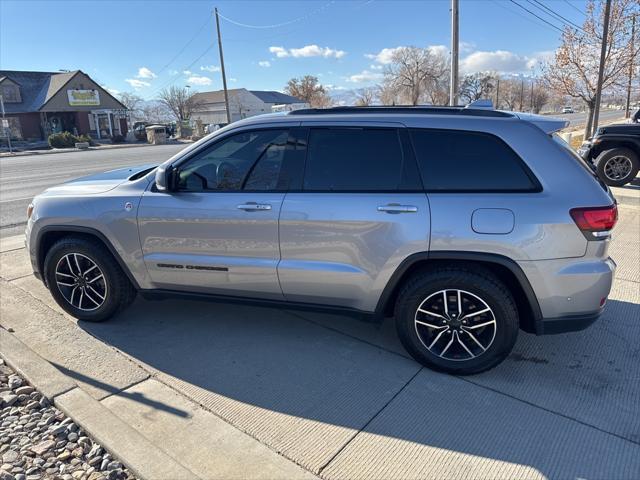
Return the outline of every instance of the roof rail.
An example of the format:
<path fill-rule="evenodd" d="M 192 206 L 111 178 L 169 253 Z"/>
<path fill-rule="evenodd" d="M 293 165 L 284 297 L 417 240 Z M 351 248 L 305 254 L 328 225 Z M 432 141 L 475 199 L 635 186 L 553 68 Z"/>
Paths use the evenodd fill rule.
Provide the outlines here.
<path fill-rule="evenodd" d="M 465 106 L 465 108 L 472 109 L 483 109 L 494 110 L 494 107 L 491 99 L 479 99 L 469 103 L 469 104 Z"/>
<path fill-rule="evenodd" d="M 288 115 L 323 115 L 346 114 L 378 114 L 382 113 L 405 114 L 442 115 L 457 115 L 470 116 L 493 117 L 512 117 L 513 115 L 509 113 L 495 110 L 470 106 L 465 107 L 459 106 L 450 107 L 442 106 L 365 106 L 361 107 L 357 106 L 341 106 L 322 109 L 314 108 L 295 110 L 288 112 Z"/>

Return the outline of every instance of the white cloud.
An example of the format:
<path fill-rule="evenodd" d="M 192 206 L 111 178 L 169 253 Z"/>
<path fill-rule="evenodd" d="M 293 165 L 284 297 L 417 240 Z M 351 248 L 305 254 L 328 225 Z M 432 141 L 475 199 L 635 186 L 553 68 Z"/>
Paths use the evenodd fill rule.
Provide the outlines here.
<path fill-rule="evenodd" d="M 182 74 L 183 72 L 183 74 L 188 76 L 193 74 L 192 71 L 188 70 L 183 70 Z"/>
<path fill-rule="evenodd" d="M 369 64 L 369 69 L 374 70 L 382 70 L 384 68 L 383 65 L 375 64 L 371 64 L 370 66 Z"/>
<path fill-rule="evenodd" d="M 384 48 L 379 52 L 375 54 L 365 54 L 366 58 L 372 59 L 381 64 L 388 64 L 392 62 L 392 57 L 396 51 L 407 47 L 401 46 L 393 48 Z"/>
<path fill-rule="evenodd" d="M 289 55 L 288 51 L 285 48 L 277 46 L 271 46 L 269 49 L 270 52 L 274 54 L 279 58 L 288 57 Z"/>
<path fill-rule="evenodd" d="M 448 56 L 450 52 L 449 47 L 448 47 L 444 45 L 432 45 L 427 47 L 428 51 L 433 54 L 435 55 L 439 55 L 447 57 Z"/>
<path fill-rule="evenodd" d="M 467 53 L 471 52 L 476 48 L 476 44 L 472 42 L 460 41 L 459 46 L 459 51 L 463 53 Z"/>
<path fill-rule="evenodd" d="M 230 82 L 235 82 L 233 83 L 237 82 L 237 78 L 232 77 L 230 78 L 229 79 Z"/>
<path fill-rule="evenodd" d="M 370 54 L 365 54 L 364 56 L 369 59 L 375 60 L 379 64 L 386 65 L 391 63 L 394 55 L 397 51 L 408 47 L 404 46 L 397 46 L 399 47 L 388 48 L 384 48 L 377 53 Z M 449 54 L 449 48 L 444 45 L 432 45 L 426 47 L 431 53 L 436 54 L 448 56 Z"/>
<path fill-rule="evenodd" d="M 143 79 L 152 79 L 157 77 L 157 75 L 149 69 L 146 67 L 140 67 L 136 76 L 136 78 Z"/>
<path fill-rule="evenodd" d="M 384 75 L 379 72 L 373 72 L 366 69 L 359 73 L 349 76 L 346 80 L 352 83 L 369 83 L 378 81 L 382 79 Z"/>
<path fill-rule="evenodd" d="M 215 65 L 210 65 L 206 66 L 200 66 L 200 69 L 201 71 L 216 72 L 220 71 L 220 67 Z"/>
<path fill-rule="evenodd" d="M 269 48 L 269 51 L 274 54 L 279 58 L 290 57 L 299 58 L 314 57 L 335 58 L 339 59 L 345 56 L 347 52 L 343 50 L 334 49 L 327 47 L 321 47 L 315 44 L 307 45 L 300 48 L 292 48 L 288 49 L 278 46 L 273 46 Z"/>
<path fill-rule="evenodd" d="M 529 73 L 531 69 L 537 67 L 540 62 L 550 58 L 554 55 L 553 51 L 538 52 L 531 55 L 520 55 L 510 51 L 504 50 L 497 50 L 493 51 L 476 51 L 463 58 L 460 63 L 460 70 L 466 73 L 471 73 L 485 71 L 495 71 L 505 73 Z"/>
<path fill-rule="evenodd" d="M 142 80 L 136 79 L 125 79 L 125 82 L 130 83 L 128 84 L 136 90 L 140 90 L 142 88 L 151 86 L 150 85 L 150 83 Z"/>
<path fill-rule="evenodd" d="M 206 86 L 211 84 L 212 80 L 208 77 L 195 74 L 191 76 L 186 80 L 188 84 L 202 86 Z"/>
<path fill-rule="evenodd" d="M 259 61 L 258 64 L 261 67 L 267 68 L 271 66 L 271 63 L 268 61 Z"/>
<path fill-rule="evenodd" d="M 121 92 L 119 90 L 106 87 L 102 87 L 105 88 L 111 95 L 115 96 L 119 95 Z"/>

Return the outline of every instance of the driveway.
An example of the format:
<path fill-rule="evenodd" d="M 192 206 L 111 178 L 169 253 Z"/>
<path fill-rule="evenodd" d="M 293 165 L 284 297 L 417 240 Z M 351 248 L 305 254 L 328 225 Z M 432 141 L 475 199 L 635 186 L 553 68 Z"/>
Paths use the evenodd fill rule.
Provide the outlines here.
<path fill-rule="evenodd" d="M 505 362 L 489 372 L 469 377 L 446 376 L 427 370 L 409 358 L 400 345 L 390 318 L 378 325 L 342 315 L 190 300 L 136 301 L 132 307 L 108 323 L 94 324 L 76 321 L 60 313 L 42 285 L 30 275 L 24 251 L 19 245 L 1 254 L 2 300 L 3 314 L 0 323 L 72 379 L 86 392 L 202 478 L 259 477 L 252 465 L 253 449 L 233 450 L 217 430 L 219 420 L 280 459 L 302 467 L 301 472 L 329 479 L 358 478 L 593 478 L 638 479 L 640 473 L 640 209 L 623 205 L 610 252 L 618 264 L 617 276 L 605 315 L 586 331 L 555 336 L 538 337 L 521 332 L 514 351 Z M 234 470 L 222 470 L 205 458 L 220 458 L 222 451 L 227 458 L 239 458 Z M 294 475 L 280 465 L 271 478 Z"/>

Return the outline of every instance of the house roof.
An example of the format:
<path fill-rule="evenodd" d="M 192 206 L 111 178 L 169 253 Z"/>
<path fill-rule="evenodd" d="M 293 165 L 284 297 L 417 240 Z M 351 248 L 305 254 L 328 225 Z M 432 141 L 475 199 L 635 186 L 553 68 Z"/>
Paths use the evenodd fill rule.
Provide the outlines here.
<path fill-rule="evenodd" d="M 20 95 L 22 101 L 17 103 L 9 102 L 5 102 L 5 109 L 7 113 L 20 113 L 37 112 L 73 78 L 80 70 L 65 72 L 46 72 L 24 71 L 16 71 L 0 70 L 0 80 L 9 79 L 20 86 Z"/>
<path fill-rule="evenodd" d="M 228 92 L 230 98 L 236 93 L 242 91 L 249 92 L 265 103 L 283 104 L 300 103 L 305 103 L 304 100 L 275 91 L 266 91 L 248 90 L 241 88 L 237 89 L 229 89 Z M 205 104 L 224 103 L 224 90 L 217 90 L 219 91 L 201 92 L 195 93 L 196 100 Z"/>
<path fill-rule="evenodd" d="M 250 92 L 261 100 L 266 103 L 285 104 L 301 103 L 305 103 L 305 101 L 296 97 L 279 92 L 275 91 L 261 91 L 251 90 Z"/>

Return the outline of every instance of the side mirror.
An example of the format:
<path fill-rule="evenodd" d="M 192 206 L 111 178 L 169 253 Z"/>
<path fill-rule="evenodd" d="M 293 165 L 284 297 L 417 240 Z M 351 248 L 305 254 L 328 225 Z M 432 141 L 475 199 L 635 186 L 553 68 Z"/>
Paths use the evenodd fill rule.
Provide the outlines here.
<path fill-rule="evenodd" d="M 156 171 L 155 182 L 157 190 L 163 192 L 169 192 L 174 190 L 174 175 L 175 171 L 174 167 L 170 165 L 168 166 L 160 165 Z"/>

